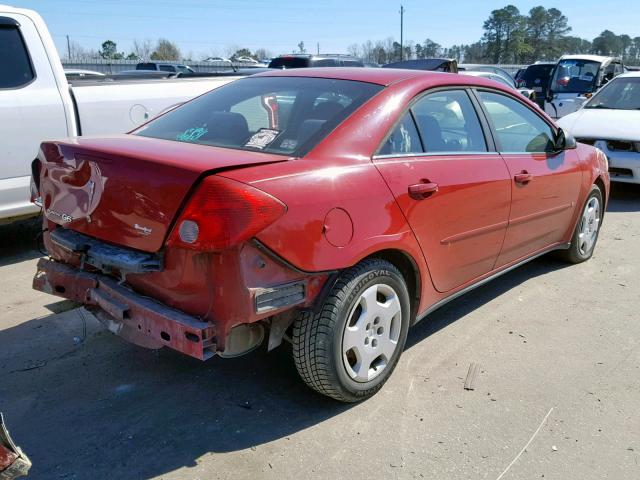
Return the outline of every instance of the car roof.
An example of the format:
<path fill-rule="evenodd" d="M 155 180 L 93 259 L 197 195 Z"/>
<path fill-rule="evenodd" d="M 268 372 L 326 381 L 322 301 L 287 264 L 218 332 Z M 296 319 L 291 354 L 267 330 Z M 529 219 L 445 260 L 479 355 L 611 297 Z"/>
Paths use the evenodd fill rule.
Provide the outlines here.
<path fill-rule="evenodd" d="M 619 75 L 614 78 L 621 78 L 619 77 L 626 78 L 640 78 L 640 71 L 631 71 Z"/>
<path fill-rule="evenodd" d="M 387 86 L 406 79 L 434 75 L 438 77 L 442 75 L 450 76 L 453 74 L 438 72 L 433 72 L 421 70 L 398 69 L 388 68 L 373 68 L 369 69 L 345 67 L 337 67 L 327 68 L 318 67 L 316 68 L 274 70 L 252 76 L 254 77 L 269 76 L 300 77 L 308 77 L 359 81 L 377 84 Z"/>
<path fill-rule="evenodd" d="M 577 54 L 572 55 L 563 55 L 558 61 L 565 60 L 584 60 L 598 62 L 604 62 L 609 60 L 618 59 L 618 57 L 601 56 L 597 55 Z"/>

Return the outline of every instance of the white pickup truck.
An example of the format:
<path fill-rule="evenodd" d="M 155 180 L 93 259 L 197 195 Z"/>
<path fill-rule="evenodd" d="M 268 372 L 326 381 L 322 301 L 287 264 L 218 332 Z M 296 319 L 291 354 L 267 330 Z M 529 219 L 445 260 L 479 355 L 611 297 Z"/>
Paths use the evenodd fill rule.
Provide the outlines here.
<path fill-rule="evenodd" d="M 69 85 L 54 43 L 43 19 L 34 11 L 0 5 L 0 224 L 38 213 L 38 209 L 29 202 L 30 166 L 42 141 L 72 136 L 123 133 L 131 130 L 155 115 L 183 102 L 240 77 L 227 76 L 169 79 L 155 79 L 82 81 Z"/>

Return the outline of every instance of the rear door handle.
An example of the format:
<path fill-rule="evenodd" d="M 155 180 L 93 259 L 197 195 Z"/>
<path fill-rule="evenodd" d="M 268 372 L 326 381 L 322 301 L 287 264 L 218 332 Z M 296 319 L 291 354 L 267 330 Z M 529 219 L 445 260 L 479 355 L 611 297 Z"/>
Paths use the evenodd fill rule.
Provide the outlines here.
<path fill-rule="evenodd" d="M 514 181 L 519 184 L 526 184 L 533 180 L 534 176 L 531 174 L 525 171 L 522 172 L 514 176 Z"/>
<path fill-rule="evenodd" d="M 438 191 L 438 184 L 428 182 L 430 183 L 421 183 L 409 186 L 408 191 L 410 197 L 417 200 L 422 200 L 427 198 L 434 193 Z"/>

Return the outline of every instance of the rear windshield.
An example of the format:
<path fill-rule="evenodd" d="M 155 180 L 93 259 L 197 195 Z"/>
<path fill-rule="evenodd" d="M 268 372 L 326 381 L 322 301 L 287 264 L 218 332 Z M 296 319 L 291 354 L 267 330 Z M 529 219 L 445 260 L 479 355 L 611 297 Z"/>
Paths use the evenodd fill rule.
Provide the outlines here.
<path fill-rule="evenodd" d="M 245 150 L 261 151 L 292 156 L 303 156 L 355 110 L 381 90 L 382 86 L 356 81 L 314 78 L 282 77 L 248 77 L 220 87 L 169 112 L 137 130 L 136 135 L 169 140 Z"/>
<path fill-rule="evenodd" d="M 290 69 L 291 68 L 305 68 L 309 66 L 310 60 L 309 58 L 301 57 L 279 57 L 274 59 L 269 63 L 268 68 Z"/>
<path fill-rule="evenodd" d="M 140 63 L 136 65 L 136 70 L 157 70 L 156 65 L 155 63 Z"/>
<path fill-rule="evenodd" d="M 563 60 L 558 63 L 550 88 L 554 93 L 587 93 L 595 90 L 598 73 L 601 64 L 599 62 L 584 60 Z"/>
<path fill-rule="evenodd" d="M 527 68 L 522 75 L 521 79 L 525 81 L 528 87 L 532 88 L 535 86 L 546 86 L 548 82 L 551 72 L 555 65 L 532 65 Z"/>

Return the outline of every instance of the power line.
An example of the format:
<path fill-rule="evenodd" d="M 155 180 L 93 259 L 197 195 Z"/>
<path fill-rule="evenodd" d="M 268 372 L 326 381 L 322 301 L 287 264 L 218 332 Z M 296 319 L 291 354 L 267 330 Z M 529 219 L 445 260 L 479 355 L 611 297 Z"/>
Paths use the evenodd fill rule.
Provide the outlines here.
<path fill-rule="evenodd" d="M 403 55 L 404 51 L 403 46 L 403 19 L 404 11 L 405 11 L 403 6 L 401 3 L 400 14 L 400 61 L 404 60 L 403 59 Z"/>

